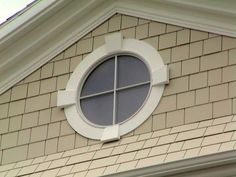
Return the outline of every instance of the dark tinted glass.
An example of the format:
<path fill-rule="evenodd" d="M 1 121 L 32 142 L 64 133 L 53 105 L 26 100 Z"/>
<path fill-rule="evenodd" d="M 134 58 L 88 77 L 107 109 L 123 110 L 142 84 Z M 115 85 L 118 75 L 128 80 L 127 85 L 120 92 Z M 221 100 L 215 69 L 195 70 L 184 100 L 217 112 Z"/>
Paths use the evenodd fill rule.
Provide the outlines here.
<path fill-rule="evenodd" d="M 143 83 L 141 82 L 149 81 L 150 79 L 148 69 L 144 63 L 140 60 L 132 56 L 122 55 L 120 56 L 118 56 L 118 88 L 134 84 Z"/>
<path fill-rule="evenodd" d="M 95 96 L 90 98 L 82 99 L 80 102 L 82 111 L 86 118 L 90 121 L 95 124 L 102 125 L 112 125 L 113 123 L 113 93 L 109 94 L 105 94 L 100 96 Z"/>
<path fill-rule="evenodd" d="M 82 89 L 81 96 L 85 96 L 88 95 L 105 91 L 112 90 L 114 86 L 114 66 L 115 68 L 114 58 L 112 59 L 107 60 L 94 69 L 89 75 L 85 82 L 83 87 Z"/>
<path fill-rule="evenodd" d="M 117 92 L 117 112 L 116 123 L 119 123 L 125 120 L 131 116 L 141 107 L 145 100 L 149 91 L 149 84 L 144 85 L 126 89 L 122 90 Z"/>

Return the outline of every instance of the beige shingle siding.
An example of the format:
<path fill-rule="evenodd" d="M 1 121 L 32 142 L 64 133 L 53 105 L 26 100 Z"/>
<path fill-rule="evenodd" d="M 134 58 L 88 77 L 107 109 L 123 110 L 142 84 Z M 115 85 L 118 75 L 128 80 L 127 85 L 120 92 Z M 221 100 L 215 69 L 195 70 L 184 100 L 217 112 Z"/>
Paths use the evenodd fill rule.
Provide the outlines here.
<path fill-rule="evenodd" d="M 236 133 L 236 117 L 231 115 L 236 114 L 236 96 L 235 92 L 236 84 L 236 39 L 172 25 L 117 14 L 93 31 L 64 51 L 56 57 L 0 96 L 0 163 L 0 176 L 4 174 L 25 174 L 35 172 L 47 176 L 73 174 L 85 176 L 103 174 L 108 174 L 140 167 L 212 153 L 235 149 Z M 124 136 L 121 140 L 107 144 L 103 144 L 98 141 L 88 139 L 76 133 L 67 123 L 63 110 L 56 107 L 57 93 L 58 89 L 64 89 L 69 78 L 76 66 L 90 53 L 104 43 L 104 37 L 107 33 L 120 31 L 125 38 L 138 38 L 150 44 L 158 50 L 163 59 L 164 63 L 170 66 L 170 83 L 166 87 L 160 103 L 148 120 L 135 130 Z"/>
<path fill-rule="evenodd" d="M 131 136 L 123 139 L 123 141 L 117 141 L 99 146 L 96 144 L 45 156 L 31 159 L 15 163 L 0 166 L 0 172 L 9 171 L 8 173 L 18 172 L 28 174 L 34 172 L 39 172 L 47 174 L 51 170 L 61 171 L 58 175 L 61 173 L 66 174 L 73 174 L 78 172 L 89 173 L 89 171 L 99 171 L 103 174 L 107 174 L 108 171 L 117 172 L 161 163 L 165 163 L 178 160 L 220 152 L 236 149 L 236 116 L 229 116 L 213 119 L 211 123 L 204 127 L 202 126 L 205 121 L 201 122 L 183 125 L 167 129 L 152 132 L 150 135 L 142 136 L 144 135 Z M 128 166 L 124 166 L 125 163 Z"/>

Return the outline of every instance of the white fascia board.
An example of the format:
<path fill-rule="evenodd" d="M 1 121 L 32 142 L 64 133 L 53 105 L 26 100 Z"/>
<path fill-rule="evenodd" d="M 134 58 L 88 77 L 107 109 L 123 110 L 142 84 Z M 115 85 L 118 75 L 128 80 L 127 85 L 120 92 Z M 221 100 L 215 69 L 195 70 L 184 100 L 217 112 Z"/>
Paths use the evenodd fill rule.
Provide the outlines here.
<path fill-rule="evenodd" d="M 231 15 L 235 16 L 236 3 L 231 3 L 235 0 L 227 0 L 224 2 L 221 0 L 214 0 L 214 3 L 214 4 L 212 3 L 213 1 L 209 0 L 203 0 L 199 1 L 193 0 L 165 0 L 165 3 L 174 4 L 178 6 L 185 7 L 193 8 L 202 11 L 210 11 L 213 13 L 219 13 L 224 14 Z"/>
<path fill-rule="evenodd" d="M 40 25 L 23 36 L 20 40 L 16 39 L 20 36 L 15 36 L 9 40 L 15 39 L 15 42 L 10 45 L 0 52 L 0 94 L 2 93 L 47 62 L 57 55 L 61 52 L 86 34 L 92 29 L 99 25 L 115 13 L 115 11 L 110 11 L 111 6 L 110 3 L 102 3 L 103 1 L 99 1 L 89 0 L 91 1 L 83 0 L 77 1 L 65 0 L 67 3 L 64 8 L 61 8 L 61 4 L 59 4 L 61 10 L 56 11 L 54 14 L 48 16 Z"/>
<path fill-rule="evenodd" d="M 210 177 L 214 176 L 217 177 L 230 176 L 234 176 L 236 173 L 236 150 L 232 150 L 232 151 L 221 152 L 203 156 L 185 159 L 156 165 L 131 170 L 123 172 L 107 175 L 101 176 L 104 177 L 155 177 L 174 176 L 178 176 L 182 177 L 183 176 L 200 177 L 204 176 L 205 177 Z"/>
<path fill-rule="evenodd" d="M 124 0 L 118 2 L 117 8 L 119 13 L 135 16 L 165 23 L 173 24 L 179 26 L 215 33 L 229 36 L 236 37 L 236 11 L 230 13 L 222 11 L 216 10 L 219 8 L 220 4 L 214 8 L 214 4 L 207 0 L 209 5 L 203 9 L 195 6 L 198 6 L 192 2 L 192 4 L 182 5 L 188 2 L 182 2 L 185 0 L 180 0 L 181 4 L 180 2 L 177 7 L 176 2 L 168 1 L 157 0 L 153 1 L 131 0 L 126 0 L 126 3 L 124 3 Z M 221 1 L 221 4 L 227 3 L 227 1 Z M 236 5 L 236 2 L 230 1 Z M 206 10 L 207 8 L 212 10 Z"/>
<path fill-rule="evenodd" d="M 229 36 L 236 37 L 236 12 L 224 10 L 217 10 L 220 6 L 209 7 L 213 5 L 207 0 L 209 5 L 203 10 L 193 3 L 186 5 L 185 0 L 181 0 L 178 6 L 175 1 L 170 1 L 155 0 L 151 1 L 135 0 L 118 0 L 114 1 L 94 0 L 49 0 L 47 1 L 40 1 L 34 5 L 22 14 L 0 27 L 0 32 L 1 36 L 0 41 L 0 94 L 8 89 L 47 62 L 71 45 L 92 30 L 108 19 L 116 13 L 120 13 L 161 22 L 185 27 Z M 222 5 L 228 1 L 221 1 Z M 40 9 L 36 9 L 43 3 Z M 236 3 L 236 1 L 231 1 L 231 3 Z M 29 16 L 25 17 L 27 13 Z M 208 8 L 211 10 L 206 10 Z"/>
<path fill-rule="evenodd" d="M 4 47 L 5 47 L 11 42 L 9 41 L 15 42 L 10 39 L 16 39 L 17 37 L 21 37 L 29 31 L 31 30 L 38 25 L 43 22 L 43 20 L 47 18 L 56 11 L 71 1 L 71 0 L 66 1 L 64 0 L 59 0 L 61 1 L 55 0 L 48 0 L 46 1 L 37 1 L 31 6 L 27 8 L 19 15 L 17 15 L 0 26 L 0 50 Z"/>

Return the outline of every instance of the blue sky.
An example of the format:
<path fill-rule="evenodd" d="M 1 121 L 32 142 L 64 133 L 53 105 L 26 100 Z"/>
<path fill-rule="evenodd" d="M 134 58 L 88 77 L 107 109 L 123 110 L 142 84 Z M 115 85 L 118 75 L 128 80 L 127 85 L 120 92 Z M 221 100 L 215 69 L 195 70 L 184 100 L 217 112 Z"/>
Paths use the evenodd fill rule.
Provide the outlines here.
<path fill-rule="evenodd" d="M 0 0 L 0 24 L 2 23 L 8 18 L 13 15 L 17 12 L 26 7 L 26 5 L 30 3 L 35 0 Z"/>

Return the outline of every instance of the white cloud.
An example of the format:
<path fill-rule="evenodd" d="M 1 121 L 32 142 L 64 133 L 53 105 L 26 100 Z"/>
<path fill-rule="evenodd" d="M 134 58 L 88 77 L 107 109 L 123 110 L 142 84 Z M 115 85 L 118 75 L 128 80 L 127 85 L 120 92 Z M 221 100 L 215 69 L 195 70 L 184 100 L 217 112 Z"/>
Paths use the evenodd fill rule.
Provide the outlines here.
<path fill-rule="evenodd" d="M 35 0 L 0 0 L 0 24 L 4 22 L 8 18 L 15 14 L 17 12 L 21 10 L 27 6 L 27 5 L 33 1 Z"/>

